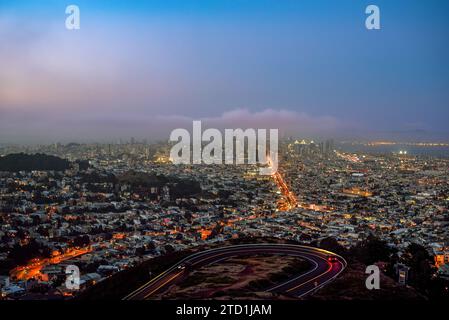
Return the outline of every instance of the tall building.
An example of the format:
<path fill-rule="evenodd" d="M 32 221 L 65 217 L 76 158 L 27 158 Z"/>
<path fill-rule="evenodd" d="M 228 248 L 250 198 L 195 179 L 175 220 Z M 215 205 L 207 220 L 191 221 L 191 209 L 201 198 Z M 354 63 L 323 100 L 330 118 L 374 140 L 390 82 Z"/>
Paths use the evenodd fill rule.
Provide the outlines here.
<path fill-rule="evenodd" d="M 334 140 L 332 139 L 328 139 L 330 140 L 326 140 L 324 146 L 324 154 L 328 155 L 332 153 L 334 149 Z"/>

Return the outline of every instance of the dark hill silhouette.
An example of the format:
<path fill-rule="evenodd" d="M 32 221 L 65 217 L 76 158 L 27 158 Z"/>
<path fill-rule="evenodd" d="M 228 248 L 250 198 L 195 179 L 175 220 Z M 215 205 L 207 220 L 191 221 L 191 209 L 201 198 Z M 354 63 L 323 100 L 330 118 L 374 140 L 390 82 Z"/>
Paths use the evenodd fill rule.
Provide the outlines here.
<path fill-rule="evenodd" d="M 202 191 L 200 183 L 194 180 L 188 179 L 181 179 L 173 176 L 169 176 L 159 175 L 141 172 L 129 171 L 117 177 L 119 184 L 129 184 L 134 189 L 156 187 L 160 188 L 164 186 L 168 186 L 170 190 L 170 195 L 175 198 L 186 197 L 201 193 Z"/>
<path fill-rule="evenodd" d="M 63 171 L 70 168 L 70 161 L 54 156 L 42 154 L 29 154 L 19 153 L 17 154 L 10 154 L 0 158 L 0 171 L 18 172 L 19 171 Z"/>

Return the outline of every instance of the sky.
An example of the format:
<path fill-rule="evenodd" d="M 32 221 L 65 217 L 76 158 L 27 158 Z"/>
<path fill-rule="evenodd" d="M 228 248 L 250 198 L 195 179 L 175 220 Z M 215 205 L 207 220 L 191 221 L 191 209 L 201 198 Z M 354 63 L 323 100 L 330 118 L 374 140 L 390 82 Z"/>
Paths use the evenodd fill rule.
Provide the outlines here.
<path fill-rule="evenodd" d="M 391 139 L 409 141 L 449 141 L 449 1 L 439 0 L 165 0 L 128 1 L 124 0 L 72 0 L 68 1 L 30 0 L 18 1 L 0 0 L 0 143 L 107 142 L 131 138 L 152 140 L 167 139 L 173 128 L 191 128 L 193 120 L 202 120 L 205 127 L 230 128 L 279 128 L 282 135 L 296 135 L 313 138 L 368 139 Z M 365 9 L 370 3 L 380 7 L 381 30 L 365 29 Z M 65 29 L 66 5 L 75 4 L 80 8 L 80 30 Z"/>

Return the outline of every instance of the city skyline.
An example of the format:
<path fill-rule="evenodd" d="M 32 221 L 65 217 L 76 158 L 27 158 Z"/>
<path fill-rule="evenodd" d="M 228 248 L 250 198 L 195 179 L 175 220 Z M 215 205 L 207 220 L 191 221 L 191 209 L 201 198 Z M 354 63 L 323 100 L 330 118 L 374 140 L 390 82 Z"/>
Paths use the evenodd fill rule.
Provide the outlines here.
<path fill-rule="evenodd" d="M 279 171 L 271 175 L 261 175 L 257 164 L 174 164 L 169 157 L 171 145 L 167 143 L 144 144 L 135 139 L 129 144 L 61 144 L 22 149 L 12 146 L 1 149 L 0 168 L 0 299 L 25 299 L 134 300 L 223 299 L 240 298 L 269 300 L 300 299 L 349 300 L 401 300 L 442 299 L 447 296 L 449 275 L 448 158 L 408 152 L 348 152 L 328 141 L 283 140 L 280 147 Z M 381 269 L 380 290 L 371 290 L 366 272 L 377 265 Z M 69 268 L 78 272 L 79 288 L 68 273 Z"/>

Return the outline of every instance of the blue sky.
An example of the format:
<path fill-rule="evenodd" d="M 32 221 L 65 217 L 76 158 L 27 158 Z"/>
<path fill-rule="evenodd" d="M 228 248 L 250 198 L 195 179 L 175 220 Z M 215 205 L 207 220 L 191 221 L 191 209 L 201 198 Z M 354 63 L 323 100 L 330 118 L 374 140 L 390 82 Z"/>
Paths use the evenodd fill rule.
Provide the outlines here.
<path fill-rule="evenodd" d="M 1 142 L 52 142 L 57 138 L 63 140 L 112 140 L 125 137 L 165 138 L 173 127 L 187 126 L 194 119 L 201 119 L 217 127 L 242 126 L 280 128 L 287 134 L 362 139 L 449 140 L 449 18 L 449 2 L 442 0 L 419 1 L 391 0 L 387 1 L 327 0 L 237 0 L 79 1 L 0 1 L 0 130 Z M 65 30 L 65 8 L 69 3 L 78 5 L 81 12 L 81 31 Z M 377 4 L 381 11 L 381 30 L 369 31 L 365 28 L 365 9 L 368 4 Z"/>

